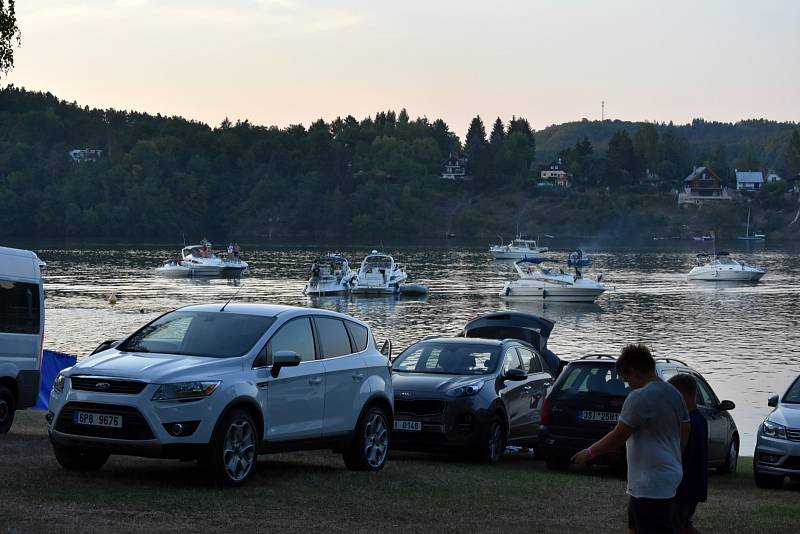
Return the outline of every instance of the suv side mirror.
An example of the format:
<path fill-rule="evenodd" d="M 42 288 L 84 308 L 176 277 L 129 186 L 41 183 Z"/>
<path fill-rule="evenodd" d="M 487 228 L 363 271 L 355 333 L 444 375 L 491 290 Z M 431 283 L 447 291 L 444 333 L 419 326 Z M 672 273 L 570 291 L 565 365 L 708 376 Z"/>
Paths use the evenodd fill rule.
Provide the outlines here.
<path fill-rule="evenodd" d="M 113 348 L 120 344 L 121 340 L 107 340 L 104 341 L 94 349 L 90 355 L 93 355 L 106 350 L 110 348 Z"/>
<path fill-rule="evenodd" d="M 302 360 L 301 356 L 297 352 L 285 350 L 287 351 L 278 351 L 273 356 L 273 361 L 271 371 L 271 375 L 273 378 L 277 378 L 281 368 L 298 366 Z"/>
<path fill-rule="evenodd" d="M 514 368 L 509 370 L 505 372 L 503 376 L 505 380 L 516 381 L 522 381 L 527 378 L 527 374 L 523 369 Z"/>
<path fill-rule="evenodd" d="M 735 403 L 729 400 L 724 400 L 722 401 L 721 401 L 718 408 L 723 411 L 727 411 L 732 410 L 735 408 Z"/>
<path fill-rule="evenodd" d="M 380 350 L 380 352 L 390 360 L 392 359 L 392 344 L 391 340 L 386 339 L 388 340 L 385 340 Z"/>
<path fill-rule="evenodd" d="M 779 396 L 777 395 L 772 395 L 768 400 L 768 406 L 771 407 L 776 407 L 778 404 L 779 400 Z"/>

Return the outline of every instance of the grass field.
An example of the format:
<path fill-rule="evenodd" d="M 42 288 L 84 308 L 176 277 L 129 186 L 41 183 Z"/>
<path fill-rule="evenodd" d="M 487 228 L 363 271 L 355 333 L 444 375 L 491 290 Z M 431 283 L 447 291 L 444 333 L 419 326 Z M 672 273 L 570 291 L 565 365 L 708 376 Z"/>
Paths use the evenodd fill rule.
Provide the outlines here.
<path fill-rule="evenodd" d="M 255 476 L 246 487 L 232 490 L 207 487 L 192 463 L 113 456 L 101 471 L 90 473 L 69 472 L 60 468 L 51 454 L 42 412 L 20 412 L 10 433 L 0 437 L 0 530 L 16 532 L 83 531 L 148 532 L 178 529 L 185 532 L 235 531 L 358 532 L 402 531 L 417 534 L 429 532 L 625 532 L 625 481 L 601 468 L 553 474 L 527 454 L 511 454 L 497 466 L 475 465 L 453 457 L 395 452 L 381 473 L 354 473 L 346 470 L 340 457 L 324 451 L 261 456 Z M 710 475 L 709 502 L 699 506 L 695 525 L 704 532 L 795 532 L 800 524 L 800 483 L 790 481 L 783 490 L 758 490 L 752 481 L 751 459 L 741 459 L 737 475 Z"/>

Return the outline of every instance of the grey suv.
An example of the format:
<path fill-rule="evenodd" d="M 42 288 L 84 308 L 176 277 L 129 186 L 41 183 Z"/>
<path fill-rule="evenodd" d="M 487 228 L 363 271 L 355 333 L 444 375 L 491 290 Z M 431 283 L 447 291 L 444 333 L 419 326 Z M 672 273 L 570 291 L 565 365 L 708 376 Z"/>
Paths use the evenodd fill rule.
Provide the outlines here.
<path fill-rule="evenodd" d="M 800 479 L 800 377 L 799 375 L 789 387 L 782 397 L 774 395 L 768 400 L 768 406 L 775 408 L 760 425 L 754 457 L 754 471 L 756 484 L 760 487 L 781 487 L 786 476 Z"/>

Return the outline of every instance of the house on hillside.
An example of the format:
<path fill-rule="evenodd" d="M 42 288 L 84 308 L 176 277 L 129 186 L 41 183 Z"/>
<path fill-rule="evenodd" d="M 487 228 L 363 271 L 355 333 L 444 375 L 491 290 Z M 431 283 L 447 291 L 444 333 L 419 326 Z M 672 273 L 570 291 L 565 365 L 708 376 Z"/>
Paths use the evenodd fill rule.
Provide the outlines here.
<path fill-rule="evenodd" d="M 765 179 L 765 183 L 776 183 L 782 180 L 782 178 L 773 170 L 769 170 Z"/>
<path fill-rule="evenodd" d="M 78 163 L 83 162 L 96 161 L 102 157 L 103 150 L 93 149 L 72 149 L 68 153 L 73 162 Z"/>
<path fill-rule="evenodd" d="M 469 180 L 470 178 L 466 173 L 466 166 L 468 162 L 468 158 L 463 155 L 458 155 L 451 153 L 448 159 L 444 164 L 444 170 L 441 175 L 442 180 L 458 181 Z"/>
<path fill-rule="evenodd" d="M 726 187 L 724 187 L 720 178 L 708 167 L 703 166 L 699 167 L 695 167 L 691 174 L 683 180 L 683 191 L 678 194 L 678 204 L 700 204 L 705 201 L 728 200 L 732 200 L 732 196 Z"/>
<path fill-rule="evenodd" d="M 764 183 L 764 177 L 762 171 L 740 171 L 735 168 L 736 183 L 738 191 L 748 191 L 750 192 L 759 191 Z"/>
<path fill-rule="evenodd" d="M 553 186 L 568 187 L 571 185 L 572 175 L 563 164 L 560 157 L 556 162 L 553 162 L 540 168 L 540 180 Z"/>

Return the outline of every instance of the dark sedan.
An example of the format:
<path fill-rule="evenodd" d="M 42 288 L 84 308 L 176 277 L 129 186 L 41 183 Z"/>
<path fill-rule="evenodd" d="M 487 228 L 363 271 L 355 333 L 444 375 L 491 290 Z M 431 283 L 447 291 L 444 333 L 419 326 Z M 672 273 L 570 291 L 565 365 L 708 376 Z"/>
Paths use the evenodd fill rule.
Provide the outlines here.
<path fill-rule="evenodd" d="M 534 446 L 537 442 L 541 407 L 554 373 L 533 345 L 515 339 L 431 338 L 413 344 L 397 357 L 393 364 L 393 384 L 395 394 L 393 448 L 415 450 L 442 450 L 455 449 L 468 453 L 477 460 L 488 462 L 500 461 L 506 445 Z"/>

